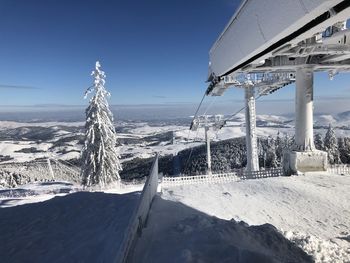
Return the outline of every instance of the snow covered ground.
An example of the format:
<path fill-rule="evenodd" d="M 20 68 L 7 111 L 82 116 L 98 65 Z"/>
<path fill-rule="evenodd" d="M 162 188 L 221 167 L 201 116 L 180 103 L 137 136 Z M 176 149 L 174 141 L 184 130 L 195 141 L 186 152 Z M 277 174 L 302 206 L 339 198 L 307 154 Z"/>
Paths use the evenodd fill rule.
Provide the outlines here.
<path fill-rule="evenodd" d="M 43 182 L 39 183 L 35 183 L 23 185 L 19 187 L 15 188 L 0 188 L 0 208 L 2 208 L 32 203 L 40 202 L 48 200 L 57 196 L 61 196 L 81 190 L 81 187 L 77 185 L 74 185 L 68 182 Z"/>
<path fill-rule="evenodd" d="M 313 256 L 316 262 L 350 262 L 350 191 L 350 176 L 311 173 L 306 175 L 249 180 L 223 183 L 176 186 L 166 187 L 153 203 L 147 225 L 136 245 L 131 262 L 309 262 L 313 261 L 305 252 Z M 47 182 L 26 185 L 10 189 L 0 189 L 0 244 L 0 262 L 21 262 L 30 255 L 32 262 L 73 262 L 77 260 L 84 262 L 99 262 L 113 258 L 130 216 L 139 196 L 142 185 L 125 185 L 121 187 L 115 187 L 103 192 L 84 192 L 79 186 L 64 182 Z M 96 247 L 103 248 L 103 254 L 96 252 Z M 77 259 L 78 254 L 83 256 Z"/>
<path fill-rule="evenodd" d="M 18 187 L 14 188 L 0 188 L 0 209 L 2 208 L 15 206 L 45 201 L 59 196 L 64 196 L 71 193 L 79 192 L 84 191 L 81 185 L 77 184 L 73 184 L 69 182 L 59 181 L 54 181 L 50 182 L 39 182 L 22 185 Z M 111 185 L 108 189 L 103 190 L 104 193 L 115 194 L 125 194 L 133 192 L 138 192 L 142 191 L 143 184 L 122 183 L 120 184 Z"/>
<path fill-rule="evenodd" d="M 92 192 L 84 191 L 78 186 L 63 182 L 48 182 L 25 185 L 20 188 L 0 189 L 0 262 L 20 263 L 27 262 L 114 262 L 126 229 L 140 196 L 140 191 L 133 192 L 141 189 L 143 185 L 128 185 L 118 188 L 112 188 L 103 192 Z"/>
<path fill-rule="evenodd" d="M 233 258 L 254 262 L 281 262 L 289 260 L 293 262 L 309 262 L 310 258 L 293 244 L 297 245 L 315 258 L 317 262 L 350 262 L 350 191 L 350 177 L 324 174 L 309 174 L 305 176 L 272 178 L 257 180 L 249 180 L 240 182 L 178 186 L 164 189 L 163 195 L 155 200 L 147 227 L 137 245 L 133 261 L 138 263 L 141 258 L 145 262 L 187 262 L 216 261 L 220 254 L 220 263 Z M 117 237 L 128 219 L 118 213 L 129 213 L 128 206 L 133 206 L 139 196 L 130 192 L 142 190 L 142 185 L 127 185 L 102 192 L 85 192 L 78 186 L 64 182 L 46 182 L 26 185 L 10 189 L 0 189 L 0 245 L 0 262 L 21 262 L 30 255 L 35 262 L 47 262 L 54 258 L 61 262 L 74 261 L 93 262 L 105 260 L 88 248 L 99 246 L 104 248 L 107 256 L 113 257 L 111 243 L 118 245 Z M 0 144 L 0 153 L 16 159 L 8 161 L 29 161 L 41 157 L 47 157 L 52 154 L 63 159 L 78 158 L 80 150 L 79 140 L 75 135 L 80 132 L 82 123 L 47 123 L 35 124 L 0 122 L 0 129 L 6 138 L 14 132 L 19 138 L 23 132 L 35 138 L 36 130 L 25 127 L 50 128 L 54 136 L 46 140 L 26 138 L 19 140 L 1 139 Z M 151 125 L 147 123 L 125 123 L 119 139 L 131 140 L 120 147 L 121 154 L 131 154 L 123 160 L 137 157 L 144 158 L 153 156 L 155 152 L 166 155 L 203 143 L 204 131 L 189 132 L 186 125 Z M 288 118 L 276 116 L 258 116 L 258 136 L 267 136 L 294 132 L 293 124 Z M 243 114 L 239 116 L 217 133 L 212 133 L 212 137 L 217 140 L 243 136 L 245 131 Z M 322 115 L 315 123 L 325 127 L 332 117 Z M 337 129 L 338 135 L 350 136 L 350 129 Z M 174 132 L 175 144 L 163 134 L 167 132 Z M 79 259 L 74 255 L 86 252 L 86 257 Z M 324 133 L 324 127 L 314 131 Z M 346 114 L 344 124 L 350 123 Z M 7 133 L 7 129 L 18 129 Z M 99 227 L 91 229 L 95 223 Z M 31 148 L 37 149 L 32 153 Z M 113 217 L 107 212 L 114 213 Z"/>
<path fill-rule="evenodd" d="M 167 200 L 157 197 L 154 201 L 146 228 L 144 229 L 141 237 L 137 242 L 136 247 L 129 262 L 224 262 L 238 263 L 259 262 L 312 262 L 311 257 L 307 255 L 304 251 L 285 238 L 274 226 L 266 224 L 261 226 L 249 226 L 243 222 L 230 221 L 211 216 L 181 203 Z"/>
<path fill-rule="evenodd" d="M 169 262 L 196 262 L 210 260 L 216 257 L 220 262 L 233 262 L 228 259 L 238 255 L 244 258 L 248 250 L 250 256 L 258 256 L 252 262 L 309 262 L 301 253 L 293 251 L 295 258 L 289 257 L 290 245 L 286 240 L 278 237 L 272 226 L 263 226 L 267 223 L 273 225 L 288 239 L 292 241 L 308 253 L 313 256 L 316 262 L 350 262 L 350 191 L 350 176 L 345 176 L 322 174 L 308 174 L 301 176 L 269 178 L 226 183 L 175 186 L 164 189 L 161 197 L 154 203 L 147 227 L 136 248 L 134 262 L 141 262 L 136 259 L 144 253 L 145 262 L 160 262 L 168 255 L 174 256 L 174 260 Z M 239 224 L 240 220 L 257 227 L 254 228 Z M 260 258 L 261 254 L 266 256 L 270 260 L 264 261 Z"/>
<path fill-rule="evenodd" d="M 45 158 L 49 157 L 64 160 L 79 158 L 83 139 L 83 122 L 18 122 L 0 121 L 0 155 L 9 157 L 3 158 L 2 162 L 19 162 L 32 161 L 38 158 Z M 205 135 L 203 128 L 196 131 L 189 131 L 191 117 L 180 121 L 175 124 L 171 120 L 167 120 L 155 122 L 149 121 L 120 121 L 116 123 L 118 139 L 121 143 L 119 150 L 122 157 L 122 162 L 130 160 L 134 158 L 151 158 L 156 151 L 161 155 L 175 154 L 181 150 L 203 144 Z M 259 137 L 275 136 L 279 132 L 282 136 L 285 134 L 294 135 L 294 123 L 293 118 L 284 116 L 270 115 L 257 115 L 257 134 Z M 315 133 L 325 134 L 327 126 L 331 123 L 339 128 L 335 129 L 338 136 L 350 136 L 350 129 L 348 129 L 350 122 L 350 112 L 344 112 L 337 115 L 319 115 L 315 116 Z M 245 129 L 244 125 L 245 121 L 244 114 L 240 113 L 235 116 L 232 120 L 228 121 L 226 126 L 218 131 L 210 131 L 209 133 L 213 141 L 228 139 L 245 135 Z"/>
<path fill-rule="evenodd" d="M 44 158 L 50 156 L 48 152 L 49 147 L 53 146 L 49 143 L 40 142 L 40 143 L 32 141 L 16 141 L 18 142 L 10 141 L 1 141 L 0 146 L 0 153 L 3 155 L 8 155 L 12 157 L 13 157 L 16 162 L 24 162 L 33 160 L 37 158 Z M 34 146 L 37 151 L 29 154 L 24 154 L 26 153 L 21 152 L 21 150 L 30 148 Z"/>

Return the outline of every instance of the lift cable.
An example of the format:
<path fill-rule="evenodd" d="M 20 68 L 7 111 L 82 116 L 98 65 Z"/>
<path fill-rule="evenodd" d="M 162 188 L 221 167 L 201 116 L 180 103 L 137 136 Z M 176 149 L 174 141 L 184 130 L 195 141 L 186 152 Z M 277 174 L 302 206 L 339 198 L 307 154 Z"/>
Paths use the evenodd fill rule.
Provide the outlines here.
<path fill-rule="evenodd" d="M 232 120 L 234 116 L 235 116 L 246 108 L 246 106 L 243 107 L 239 109 L 239 110 L 235 112 L 226 119 L 224 121 L 222 126 L 216 131 L 215 135 L 216 137 L 218 133 L 227 123 L 227 121 Z M 260 95 L 255 98 L 255 100 L 258 100 L 259 98 L 263 96 L 263 95 L 260 94 Z"/>
<path fill-rule="evenodd" d="M 192 119 L 190 129 L 192 128 L 193 123 L 196 118 L 202 104 L 206 96 L 206 91 L 203 95 L 203 96 L 200 102 L 194 115 Z"/>
<path fill-rule="evenodd" d="M 206 109 L 202 115 L 206 115 L 206 114 L 208 111 L 212 106 L 216 100 L 217 96 L 215 96 L 212 100 L 211 102 Z"/>
<path fill-rule="evenodd" d="M 206 93 L 204 93 L 202 98 L 200 102 L 194 115 L 193 120 L 196 118 L 202 104 L 206 96 Z"/>
<path fill-rule="evenodd" d="M 185 165 L 183 170 L 184 172 L 187 168 L 189 164 L 190 159 L 192 155 L 194 147 L 191 147 L 190 153 L 185 163 Z M 199 129 L 197 129 L 194 139 L 195 142 L 196 140 L 198 135 Z"/>
<path fill-rule="evenodd" d="M 206 91 L 203 96 L 202 99 L 199 104 L 197 109 L 191 122 L 191 126 L 188 132 L 187 141 L 189 140 L 189 137 L 193 123 L 197 116 L 200 108 L 203 102 L 206 95 L 207 95 L 207 91 Z M 189 163 L 189 161 L 192 155 L 194 147 L 191 147 L 190 153 L 185 163 L 185 165 L 183 170 L 185 171 Z M 214 103 L 216 99 L 216 97 L 214 97 L 214 98 L 205 110 L 203 115 L 205 115 L 212 106 Z M 198 128 L 197 130 L 194 138 L 194 142 L 197 138 L 198 134 Z"/>
<path fill-rule="evenodd" d="M 225 125 L 227 123 L 225 122 L 230 120 L 235 116 L 246 108 L 246 106 L 243 107 L 231 115 L 229 115 L 231 116 L 227 118 L 224 122 Z M 257 100 L 263 95 L 260 95 L 256 97 L 255 100 Z M 221 129 L 223 127 L 222 125 Z"/>
<path fill-rule="evenodd" d="M 191 123 L 191 126 L 188 133 L 187 140 L 189 140 L 189 137 L 192 126 L 194 121 L 197 116 L 197 115 L 207 93 L 208 92 L 205 92 L 199 104 Z M 217 131 L 215 136 L 217 136 L 218 133 L 221 128 L 222 128 L 226 125 L 227 121 L 231 120 L 231 119 L 246 108 L 246 106 L 242 107 L 242 108 L 235 112 L 226 119 L 223 124 Z M 184 172 L 189 164 L 189 161 L 192 155 L 194 147 L 191 147 L 190 153 L 187 159 L 184 168 Z M 204 115 L 206 114 L 209 109 L 213 104 L 215 102 L 216 96 L 209 105 L 205 111 Z M 194 139 L 195 141 L 197 138 L 198 132 L 198 128 Z M 257 100 L 262 96 L 261 94 L 254 99 Z"/>

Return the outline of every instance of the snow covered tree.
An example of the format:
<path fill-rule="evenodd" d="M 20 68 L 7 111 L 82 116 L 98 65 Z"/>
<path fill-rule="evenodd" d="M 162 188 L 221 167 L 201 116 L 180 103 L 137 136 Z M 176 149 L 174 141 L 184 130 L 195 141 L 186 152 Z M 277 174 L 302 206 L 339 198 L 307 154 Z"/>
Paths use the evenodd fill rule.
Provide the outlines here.
<path fill-rule="evenodd" d="M 283 142 L 284 148 L 285 151 L 290 150 L 292 149 L 295 141 L 294 135 L 293 137 L 291 137 L 287 134 L 285 134 Z"/>
<path fill-rule="evenodd" d="M 280 165 L 282 161 L 283 156 L 283 152 L 284 148 L 282 140 L 280 136 L 280 132 L 278 132 L 277 135 L 275 143 L 275 147 L 277 163 Z"/>
<path fill-rule="evenodd" d="M 263 140 L 261 138 L 257 138 L 258 153 L 259 163 L 259 167 L 265 167 L 266 159 L 266 150 L 263 144 Z"/>
<path fill-rule="evenodd" d="M 113 123 L 113 116 L 107 100 L 110 96 L 110 93 L 104 88 L 106 74 L 100 69 L 101 67 L 100 63 L 97 60 L 95 68 L 91 75 L 94 77 L 94 84 L 85 92 L 85 99 L 89 93 L 93 93 L 93 96 L 90 100 L 90 104 L 86 110 L 85 139 L 85 144 L 82 151 L 82 167 L 81 172 L 82 180 L 82 184 L 86 186 L 91 186 L 98 185 L 102 188 L 112 182 L 120 180 L 119 172 L 122 168 L 119 159 L 119 155 L 116 146 L 117 137 Z"/>
<path fill-rule="evenodd" d="M 328 160 L 330 164 L 340 163 L 340 156 L 339 152 L 338 141 L 336 137 L 335 132 L 331 124 L 330 124 L 325 136 L 324 143 L 325 150 L 327 151 L 328 155 Z"/>
<path fill-rule="evenodd" d="M 273 137 L 268 137 L 267 140 L 267 155 L 266 166 L 272 168 L 274 168 L 278 166 L 278 162 L 276 152 L 276 142 Z"/>
<path fill-rule="evenodd" d="M 324 141 L 321 135 L 321 134 L 318 133 L 315 135 L 314 142 L 316 149 L 320 150 L 324 150 Z"/>
<path fill-rule="evenodd" d="M 338 139 L 338 143 L 339 149 L 340 159 L 342 163 L 346 164 L 350 162 L 350 142 L 349 138 L 346 138 L 342 137 Z"/>

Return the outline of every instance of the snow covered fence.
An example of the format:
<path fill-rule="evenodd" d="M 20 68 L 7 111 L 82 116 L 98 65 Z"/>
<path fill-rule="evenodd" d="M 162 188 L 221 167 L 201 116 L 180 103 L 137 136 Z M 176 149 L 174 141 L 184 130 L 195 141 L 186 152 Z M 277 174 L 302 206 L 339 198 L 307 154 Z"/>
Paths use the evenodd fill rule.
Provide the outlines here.
<path fill-rule="evenodd" d="M 345 164 L 337 164 L 333 165 L 329 165 L 327 171 L 332 174 L 346 175 L 350 175 L 350 166 Z"/>
<path fill-rule="evenodd" d="M 182 185 L 189 184 L 204 183 L 227 182 L 237 181 L 249 179 L 254 179 L 263 178 L 283 176 L 283 172 L 282 168 L 273 168 L 264 170 L 250 172 L 243 170 L 237 170 L 233 172 L 208 175 L 185 176 L 173 177 L 163 177 L 162 186 L 175 185 Z"/>
<path fill-rule="evenodd" d="M 141 194 L 139 203 L 134 212 L 132 216 L 127 229 L 125 233 L 124 239 L 118 253 L 117 262 L 122 263 L 127 261 L 128 255 L 132 250 L 137 234 L 141 235 L 142 229 L 146 224 L 147 222 L 148 215 L 153 199 L 157 192 L 158 184 L 158 154 L 154 161 L 149 175 L 146 181 Z"/>
<path fill-rule="evenodd" d="M 283 176 L 284 174 L 283 169 L 281 168 L 271 168 L 263 170 L 262 170 L 250 172 L 244 171 L 242 176 L 241 178 L 242 180 L 249 179 L 254 179 L 265 178 Z"/>
<path fill-rule="evenodd" d="M 208 175 L 185 176 L 173 177 L 163 177 L 162 184 L 162 186 L 175 185 L 183 185 L 187 184 L 204 183 L 216 182 L 235 181 L 239 181 L 240 179 L 236 172 L 231 172 L 233 173 L 227 173 Z"/>

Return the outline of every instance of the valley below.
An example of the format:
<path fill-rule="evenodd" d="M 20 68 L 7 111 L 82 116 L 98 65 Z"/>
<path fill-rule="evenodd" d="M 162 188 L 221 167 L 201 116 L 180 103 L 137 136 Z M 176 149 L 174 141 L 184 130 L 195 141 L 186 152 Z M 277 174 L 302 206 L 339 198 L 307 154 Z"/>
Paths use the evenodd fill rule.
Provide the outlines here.
<path fill-rule="evenodd" d="M 0 121 L 0 171 L 3 176 L 0 185 L 7 186 L 15 186 L 19 184 L 56 179 L 74 182 L 79 182 L 80 153 L 84 143 L 84 122 L 78 121 L 62 122 L 25 121 L 27 122 Z M 153 158 L 157 152 L 160 157 L 159 170 L 163 175 L 174 176 L 181 174 L 205 174 L 205 138 L 204 129 L 189 131 L 191 117 L 185 118 L 158 120 L 123 120 L 115 123 L 118 139 L 117 144 L 123 169 L 121 176 L 125 181 L 140 181 L 148 174 Z M 224 172 L 243 167 L 246 161 L 245 150 L 245 137 L 244 114 L 239 114 L 232 118 L 221 130 L 210 130 L 209 135 L 212 141 L 213 171 Z M 257 115 L 257 131 L 259 139 L 292 136 L 294 132 L 294 122 L 292 118 L 284 116 L 264 115 Z M 315 134 L 324 135 L 329 124 L 336 124 L 335 129 L 338 137 L 350 137 L 350 112 L 344 112 L 335 116 L 327 115 L 315 115 Z M 47 159 L 51 160 L 51 167 L 49 170 Z M 10 176 L 13 183 L 8 183 Z"/>

